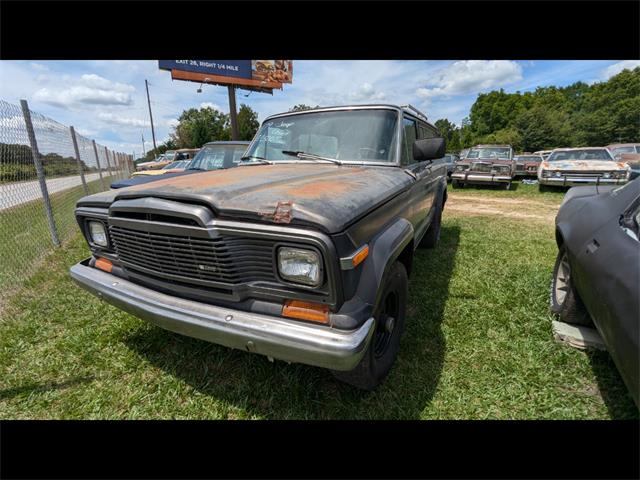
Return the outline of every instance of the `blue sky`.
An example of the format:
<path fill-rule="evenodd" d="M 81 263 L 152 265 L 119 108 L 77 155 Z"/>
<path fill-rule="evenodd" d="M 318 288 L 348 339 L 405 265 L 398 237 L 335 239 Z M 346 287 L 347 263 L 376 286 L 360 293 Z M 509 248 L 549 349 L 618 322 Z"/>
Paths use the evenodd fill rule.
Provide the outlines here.
<path fill-rule="evenodd" d="M 421 109 L 433 121 L 445 117 L 457 124 L 464 118 L 479 93 L 501 88 L 508 92 L 533 90 L 539 86 L 564 86 L 580 80 L 589 83 L 603 81 L 622 70 L 640 65 L 638 60 L 586 61 L 501 61 L 482 60 L 460 61 L 294 61 L 294 82 L 271 95 L 238 90 L 237 105 L 245 103 L 258 112 L 260 121 L 270 114 L 286 111 L 296 104 L 303 103 L 321 106 L 366 103 L 410 103 Z M 139 155 L 142 149 L 141 136 L 144 132 L 147 150 L 152 147 L 150 125 L 144 85 L 145 78 L 149 81 L 157 143 L 167 139 L 183 109 L 208 105 L 228 113 L 227 88 L 205 85 L 198 94 L 199 83 L 172 81 L 169 72 L 158 69 L 157 61 L 0 61 L 0 99 L 14 103 L 23 98 L 28 100 L 31 110 L 44 114 L 66 125 L 74 125 L 79 132 L 113 149 Z"/>

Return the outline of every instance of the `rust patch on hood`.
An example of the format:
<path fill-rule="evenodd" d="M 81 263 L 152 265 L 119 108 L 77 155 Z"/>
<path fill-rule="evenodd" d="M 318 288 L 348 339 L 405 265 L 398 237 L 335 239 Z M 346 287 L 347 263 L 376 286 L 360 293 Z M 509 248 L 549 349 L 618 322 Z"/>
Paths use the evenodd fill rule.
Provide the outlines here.
<path fill-rule="evenodd" d="M 340 195 L 350 190 L 354 185 L 348 182 L 342 183 L 338 179 L 334 181 L 323 180 L 307 183 L 303 185 L 290 188 L 284 192 L 295 197 L 313 198 L 330 195 Z"/>
<path fill-rule="evenodd" d="M 279 201 L 276 206 L 274 212 L 259 212 L 259 215 L 272 221 L 276 223 L 290 223 L 292 218 L 293 202 L 290 201 L 286 202 Z"/>

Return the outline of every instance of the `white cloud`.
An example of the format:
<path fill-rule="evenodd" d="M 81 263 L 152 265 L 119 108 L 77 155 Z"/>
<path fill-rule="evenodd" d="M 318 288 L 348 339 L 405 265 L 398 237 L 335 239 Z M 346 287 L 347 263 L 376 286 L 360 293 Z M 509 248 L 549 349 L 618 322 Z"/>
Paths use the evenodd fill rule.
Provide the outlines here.
<path fill-rule="evenodd" d="M 472 60 L 468 61 L 457 61 L 443 68 L 432 76 L 426 83 L 425 87 L 418 88 L 415 93 L 419 97 L 427 99 L 442 96 L 446 97 L 476 93 L 516 82 L 522 80 L 522 68 L 517 62 L 501 60 Z"/>
<path fill-rule="evenodd" d="M 349 95 L 350 98 L 355 101 L 374 100 L 382 100 L 386 98 L 385 92 L 377 91 L 369 82 L 365 82 L 355 91 L 351 92 Z"/>
<path fill-rule="evenodd" d="M 144 119 L 136 118 L 125 117 L 111 113 L 105 112 L 98 113 L 98 118 L 108 123 L 121 126 L 144 127 L 150 127 L 150 122 Z"/>
<path fill-rule="evenodd" d="M 200 109 L 206 108 L 210 108 L 214 110 L 221 111 L 222 111 L 221 107 L 218 105 L 214 103 L 210 102 L 202 102 L 200 105 Z"/>
<path fill-rule="evenodd" d="M 169 128 L 174 128 L 179 124 L 179 120 L 174 118 L 167 121 L 166 124 Z M 203 108 L 202 106 L 201 108 Z"/>
<path fill-rule="evenodd" d="M 113 82 L 107 79 L 94 74 L 84 74 L 76 81 L 75 85 L 67 86 L 47 87 L 41 88 L 34 93 L 34 99 L 53 105 L 63 107 L 69 107 L 83 104 L 106 105 L 123 105 L 128 106 L 133 104 L 132 93 L 136 90 L 133 86 L 123 83 Z"/>
<path fill-rule="evenodd" d="M 640 66 L 640 60 L 625 60 L 613 64 L 604 69 L 602 73 L 602 79 L 606 80 L 615 75 L 621 72 L 625 69 L 632 69 L 636 67 Z"/>
<path fill-rule="evenodd" d="M 32 69 L 40 71 L 49 71 L 49 68 L 45 65 L 38 63 L 34 62 L 30 62 L 29 66 L 30 65 Z"/>

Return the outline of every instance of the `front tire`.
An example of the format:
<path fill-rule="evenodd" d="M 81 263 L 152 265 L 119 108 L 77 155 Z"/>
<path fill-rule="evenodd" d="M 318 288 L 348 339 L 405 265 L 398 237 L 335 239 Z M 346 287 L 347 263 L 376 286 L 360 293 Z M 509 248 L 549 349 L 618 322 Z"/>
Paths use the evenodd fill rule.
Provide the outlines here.
<path fill-rule="evenodd" d="M 452 187 L 455 188 L 463 188 L 464 184 L 458 180 L 456 179 L 452 179 Z"/>
<path fill-rule="evenodd" d="M 339 380 L 361 389 L 372 390 L 378 386 L 389 373 L 398 354 L 401 336 L 404 329 L 408 286 L 408 277 L 404 265 L 397 260 L 392 266 L 382 286 L 382 294 L 374 313 L 375 323 L 375 330 L 366 352 L 360 362 L 353 370 L 345 372 L 339 371 L 332 371 L 333 375 Z"/>
<path fill-rule="evenodd" d="M 563 245 L 559 250 L 554 267 L 550 290 L 550 308 L 551 312 L 559 316 L 560 320 L 566 323 L 587 326 L 592 326 L 593 323 L 571 280 L 571 270 L 566 249 Z"/>

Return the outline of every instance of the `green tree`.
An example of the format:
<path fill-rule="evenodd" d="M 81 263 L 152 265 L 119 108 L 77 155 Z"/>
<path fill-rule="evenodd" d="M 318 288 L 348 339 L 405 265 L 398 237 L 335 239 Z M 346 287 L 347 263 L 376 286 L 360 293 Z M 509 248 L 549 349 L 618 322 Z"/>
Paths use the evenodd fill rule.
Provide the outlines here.
<path fill-rule="evenodd" d="M 175 128 L 174 132 L 170 136 L 178 148 L 199 148 L 204 144 L 211 141 L 230 140 L 229 116 L 221 112 L 210 107 L 205 107 L 199 109 L 193 108 L 183 111 L 178 120 L 178 124 Z"/>
<path fill-rule="evenodd" d="M 538 105 L 519 115 L 515 122 L 516 131 L 519 135 L 520 139 L 519 149 L 526 151 L 533 151 L 570 146 L 572 143 L 572 135 L 573 133 L 569 115 L 564 111 L 560 109 L 545 108 L 544 105 Z"/>
<path fill-rule="evenodd" d="M 252 140 L 259 127 L 258 117 L 257 113 L 247 105 L 242 104 L 237 114 L 239 135 L 239 140 L 249 141 Z"/>

